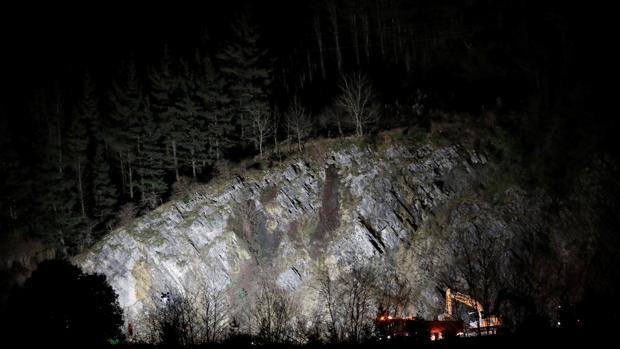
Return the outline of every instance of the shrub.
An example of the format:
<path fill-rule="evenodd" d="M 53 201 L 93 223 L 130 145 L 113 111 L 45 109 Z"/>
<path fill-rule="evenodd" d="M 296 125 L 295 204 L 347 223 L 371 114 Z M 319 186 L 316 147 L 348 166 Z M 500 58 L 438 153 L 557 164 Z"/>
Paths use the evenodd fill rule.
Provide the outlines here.
<path fill-rule="evenodd" d="M 121 328 L 123 324 L 122 311 L 118 303 L 117 295 L 108 283 L 104 275 L 83 273 L 81 269 L 63 260 L 50 260 L 41 263 L 25 283 L 23 288 L 13 295 L 8 315 L 12 320 L 9 334 L 15 336 L 16 342 L 32 345 L 41 344 L 49 345 L 86 344 L 97 346 L 119 341 L 123 339 Z"/>

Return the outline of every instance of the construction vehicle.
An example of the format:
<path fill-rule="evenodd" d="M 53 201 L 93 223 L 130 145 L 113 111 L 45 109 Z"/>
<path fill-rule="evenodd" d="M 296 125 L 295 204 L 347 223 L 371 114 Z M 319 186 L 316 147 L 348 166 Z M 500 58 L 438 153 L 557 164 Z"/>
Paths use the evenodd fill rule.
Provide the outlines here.
<path fill-rule="evenodd" d="M 492 335 L 497 334 L 497 330 L 502 327 L 502 321 L 500 317 L 493 315 L 486 315 L 483 308 L 482 304 L 470 296 L 457 292 L 453 292 L 448 288 L 446 291 L 446 309 L 444 314 L 440 315 L 439 320 L 426 320 L 412 316 L 401 317 L 393 316 L 385 311 L 380 312 L 377 316 L 375 321 L 375 325 L 378 331 L 378 339 L 386 341 L 417 341 L 430 340 L 432 341 L 464 336 L 485 335 Z M 469 316 L 467 329 L 461 320 L 453 317 L 453 306 L 455 301 L 464 304 L 474 310 L 468 313 Z"/>
<path fill-rule="evenodd" d="M 502 319 L 495 315 L 486 315 L 481 303 L 470 296 L 456 292 L 452 292 L 450 288 L 446 288 L 446 311 L 445 316 L 448 319 L 452 319 L 453 300 L 459 302 L 473 309 L 475 311 L 468 312 L 469 318 L 468 320 L 469 330 L 466 334 L 470 335 L 477 334 L 485 335 L 497 333 L 497 329 L 502 326 Z"/>

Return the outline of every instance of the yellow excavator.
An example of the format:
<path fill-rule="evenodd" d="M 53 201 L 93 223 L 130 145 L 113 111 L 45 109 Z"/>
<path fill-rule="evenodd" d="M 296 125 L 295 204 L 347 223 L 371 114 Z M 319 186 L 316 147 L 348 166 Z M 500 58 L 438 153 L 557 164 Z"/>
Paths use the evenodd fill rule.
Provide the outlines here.
<path fill-rule="evenodd" d="M 469 319 L 468 323 L 470 331 L 475 332 L 474 331 L 484 335 L 487 334 L 496 334 L 497 329 L 502 326 L 502 322 L 501 318 L 495 315 L 486 315 L 482 305 L 476 300 L 470 296 L 456 292 L 452 292 L 449 287 L 446 291 L 446 314 L 448 318 L 452 318 L 453 301 L 456 301 L 466 305 L 474 309 L 474 311 L 469 313 Z"/>

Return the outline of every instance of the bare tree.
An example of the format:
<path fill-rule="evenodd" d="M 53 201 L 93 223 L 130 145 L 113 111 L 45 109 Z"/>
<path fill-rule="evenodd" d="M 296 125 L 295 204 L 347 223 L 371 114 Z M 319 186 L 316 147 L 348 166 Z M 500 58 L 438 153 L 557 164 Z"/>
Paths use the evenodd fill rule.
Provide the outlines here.
<path fill-rule="evenodd" d="M 273 125 L 270 114 L 267 112 L 258 108 L 248 110 L 252 120 L 253 130 L 254 128 L 253 136 L 254 142 L 256 147 L 258 148 L 261 159 L 263 158 L 263 146 L 267 138 L 272 134 L 273 130 Z"/>
<path fill-rule="evenodd" d="M 287 127 L 296 139 L 298 147 L 299 152 L 302 152 L 302 140 L 306 138 L 309 134 L 312 126 L 311 120 L 308 114 L 305 109 L 301 104 L 297 96 L 296 95 L 286 115 Z"/>
<path fill-rule="evenodd" d="M 372 103 L 373 93 L 373 89 L 366 76 L 360 73 L 356 73 L 351 75 L 343 77 L 340 87 L 341 91 L 341 95 L 336 99 L 336 104 L 344 110 L 350 117 L 354 125 L 357 136 L 363 136 L 365 127 L 370 124 L 376 121 L 377 113 Z"/>
<path fill-rule="evenodd" d="M 209 343 L 217 343 L 223 340 L 227 332 L 228 326 L 228 322 L 227 324 L 229 305 L 225 293 L 221 290 L 217 290 L 211 287 L 205 286 L 201 291 L 200 304 L 200 308 L 203 331 L 201 338 L 202 342 Z"/>
<path fill-rule="evenodd" d="M 340 297 L 342 307 L 341 311 L 343 320 L 343 333 L 346 341 L 353 343 L 360 343 L 367 339 L 373 331 L 375 313 L 375 309 L 373 299 L 373 293 L 375 286 L 375 280 L 374 273 L 367 267 L 356 267 L 340 279 L 341 287 Z"/>
<path fill-rule="evenodd" d="M 374 274 L 369 267 L 355 267 L 351 271 L 344 273 L 338 278 L 334 280 L 327 270 L 323 270 L 319 278 L 319 295 L 325 302 L 328 339 L 331 343 L 345 342 L 354 343 L 360 343 L 366 340 L 373 331 L 376 306 L 374 299 L 376 284 Z"/>
<path fill-rule="evenodd" d="M 280 129 L 280 125 L 281 113 L 279 112 L 279 108 L 275 107 L 273 110 L 272 125 L 273 132 L 272 133 L 274 144 L 274 155 L 279 158 L 281 158 L 280 155 L 280 149 L 278 135 L 278 130 Z"/>
<path fill-rule="evenodd" d="M 377 302 L 383 310 L 390 314 L 398 316 L 403 316 L 408 315 L 407 310 L 410 304 L 413 291 L 412 287 L 406 276 L 393 270 L 389 270 L 382 274 L 384 279 L 377 283 Z"/>
<path fill-rule="evenodd" d="M 325 330 L 324 326 L 324 319 L 323 315 L 319 309 L 315 309 L 313 313 L 307 317 L 300 314 L 296 315 L 297 321 L 295 322 L 293 343 L 311 346 L 324 343 Z"/>
<path fill-rule="evenodd" d="M 198 318 L 196 312 L 193 300 L 189 297 L 168 292 L 161 294 L 156 311 L 149 316 L 148 326 L 150 327 L 151 340 L 165 345 L 188 345 L 197 343 L 199 334 L 195 325 Z"/>
<path fill-rule="evenodd" d="M 255 325 L 258 340 L 264 344 L 275 343 L 283 343 L 288 342 L 292 331 L 293 306 L 291 301 L 284 291 L 272 285 L 263 285 L 255 301 L 252 311 L 252 319 Z"/>
<path fill-rule="evenodd" d="M 337 293 L 336 284 L 330 275 L 329 270 L 325 268 L 320 272 L 319 281 L 319 294 L 321 299 L 323 299 L 327 314 L 327 318 L 326 322 L 327 324 L 328 338 L 330 342 L 335 343 L 339 341 L 340 337 L 340 318 L 338 313 L 337 300 L 338 295 Z"/>
<path fill-rule="evenodd" d="M 147 329 L 150 336 L 150 342 L 166 345 L 190 345 L 202 343 L 217 343 L 222 341 L 228 333 L 229 323 L 228 325 L 230 305 L 224 291 L 205 286 L 194 294 L 182 294 L 167 292 L 163 293 L 153 301 L 157 302 L 155 311 L 146 316 Z"/>

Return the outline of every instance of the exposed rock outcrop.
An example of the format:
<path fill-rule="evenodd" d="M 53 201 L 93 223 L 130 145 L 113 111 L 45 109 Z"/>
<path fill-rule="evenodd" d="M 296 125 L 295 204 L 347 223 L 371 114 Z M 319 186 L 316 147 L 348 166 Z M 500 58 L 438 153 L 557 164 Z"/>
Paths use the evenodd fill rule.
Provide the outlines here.
<path fill-rule="evenodd" d="M 484 250 L 494 260 L 501 261 L 482 271 L 494 277 L 503 273 L 527 256 L 528 247 L 521 246 L 524 236 L 541 230 L 539 223 L 548 199 L 544 194 L 532 195 L 509 186 L 486 196 L 484 188 L 490 185 L 487 156 L 464 145 L 433 145 L 432 141 L 409 146 L 390 142 L 373 147 L 348 141 L 343 144 L 334 144 L 321 160 L 293 161 L 258 176 L 232 179 L 218 186 L 208 185 L 190 199 L 170 202 L 108 235 L 93 248 L 74 260 L 87 271 L 103 273 L 117 292 L 126 317 L 138 332 L 142 315 L 153 309 L 161 293 L 169 291 L 190 294 L 205 286 L 226 291 L 234 303 L 245 295 L 254 292 L 262 282 L 271 281 L 290 293 L 305 313 L 311 313 L 318 305 L 317 281 L 319 268 L 326 266 L 334 276 L 356 265 L 373 264 L 380 280 L 389 271 L 397 271 L 407 277 L 414 290 L 409 313 L 432 319 L 441 313 L 444 305 L 439 288 L 451 285 L 485 282 L 480 273 L 468 276 L 463 267 L 467 249 Z"/>

